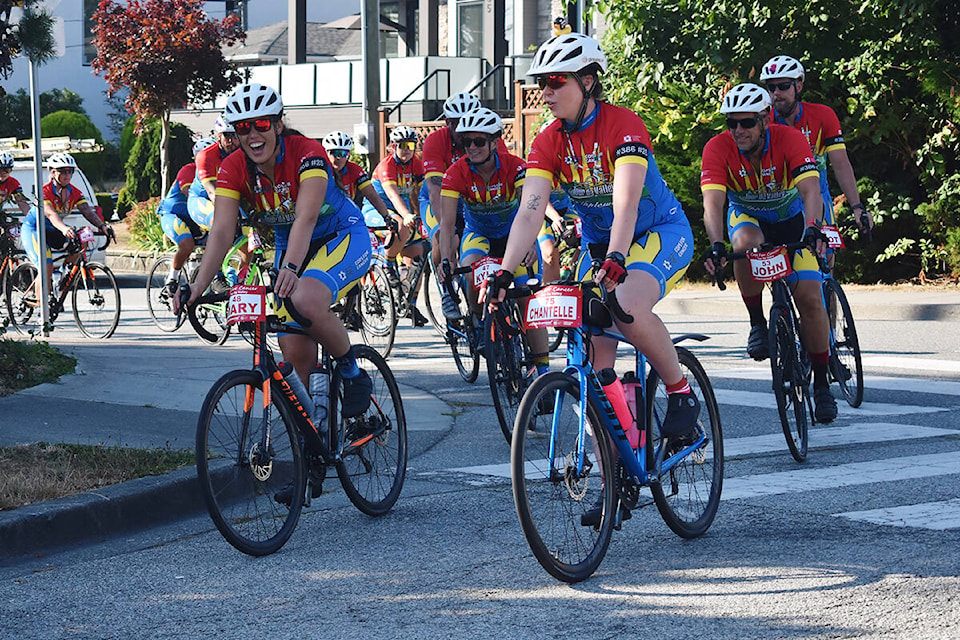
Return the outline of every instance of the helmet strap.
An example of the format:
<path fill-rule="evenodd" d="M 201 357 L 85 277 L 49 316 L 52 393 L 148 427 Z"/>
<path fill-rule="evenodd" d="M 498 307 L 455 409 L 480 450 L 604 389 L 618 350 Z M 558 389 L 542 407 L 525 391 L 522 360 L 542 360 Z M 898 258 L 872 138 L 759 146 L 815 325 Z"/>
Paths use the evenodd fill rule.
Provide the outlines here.
<path fill-rule="evenodd" d="M 590 98 L 590 94 L 585 87 L 579 73 L 571 73 L 581 90 L 582 96 L 582 101 L 575 120 L 569 122 L 563 119 L 561 130 L 567 133 L 571 133 L 579 129 L 586 115 L 587 108 Z"/>

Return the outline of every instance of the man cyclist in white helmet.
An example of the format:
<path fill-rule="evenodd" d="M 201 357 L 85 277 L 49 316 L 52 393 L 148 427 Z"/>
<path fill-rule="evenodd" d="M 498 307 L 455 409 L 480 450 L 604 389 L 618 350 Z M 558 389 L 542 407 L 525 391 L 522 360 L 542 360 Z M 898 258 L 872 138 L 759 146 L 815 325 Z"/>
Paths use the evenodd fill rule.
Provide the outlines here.
<path fill-rule="evenodd" d="M 755 84 L 745 83 L 734 87 L 724 96 L 720 110 L 726 117 L 727 130 L 710 139 L 703 150 L 701 184 L 704 206 L 704 224 L 712 246 L 703 263 L 710 274 L 725 263 L 726 250 L 723 240 L 726 229 L 734 252 L 740 252 L 758 247 L 765 241 L 787 244 L 807 239 L 821 256 L 827 247 L 821 230 L 824 210 L 816 162 L 804 136 L 793 128 L 768 122 L 770 99 L 767 90 Z M 821 293 L 822 275 L 817 257 L 807 248 L 795 253 L 792 260 L 793 274 L 787 277 L 802 320 L 802 336 L 813 367 L 815 415 L 817 422 L 830 423 L 837 417 L 837 404 L 829 389 L 828 361 L 829 353 L 829 327 Z M 763 282 L 753 281 L 749 262 L 741 260 L 734 263 L 734 272 L 751 324 L 747 347 L 748 354 L 758 361 L 769 357 L 768 328 L 762 305 Z"/>

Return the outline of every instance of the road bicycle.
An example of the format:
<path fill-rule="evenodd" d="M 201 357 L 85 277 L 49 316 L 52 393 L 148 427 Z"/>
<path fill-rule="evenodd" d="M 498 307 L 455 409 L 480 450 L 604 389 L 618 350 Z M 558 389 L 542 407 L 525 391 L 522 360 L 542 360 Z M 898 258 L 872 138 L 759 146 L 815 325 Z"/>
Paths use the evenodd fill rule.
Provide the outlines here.
<path fill-rule="evenodd" d="M 7 302 L 7 281 L 12 273 L 19 265 L 27 260 L 26 253 L 20 248 L 18 241 L 20 234 L 20 223 L 7 217 L 6 213 L 0 212 L 0 253 L 0 293 L 4 296 L 2 304 L 4 319 L 9 318 L 9 314 Z"/>
<path fill-rule="evenodd" d="M 753 279 L 767 284 L 772 294 L 772 304 L 769 314 L 769 354 L 773 387 L 782 428 L 790 453 L 797 462 L 804 462 L 808 451 L 809 429 L 815 421 L 811 389 L 812 369 L 800 332 L 800 320 L 791 291 L 785 279 L 792 271 L 790 264 L 793 252 L 810 247 L 806 241 L 785 244 L 763 243 L 757 249 L 727 254 L 727 261 L 749 260 Z M 725 289 L 721 271 L 717 269 L 714 279 L 721 291 Z M 821 268 L 825 270 L 826 266 L 821 258 Z"/>
<path fill-rule="evenodd" d="M 858 337 L 851 308 L 842 287 L 829 270 L 825 270 L 822 291 L 829 320 L 830 334 L 830 356 L 829 367 L 832 378 L 837 382 L 848 405 L 856 409 L 862 404 L 864 389 L 862 360 Z M 825 227 L 824 230 L 830 239 L 830 247 L 836 250 L 845 247 L 839 232 L 835 227 Z M 864 213 L 861 218 L 864 227 L 868 226 L 868 216 Z"/>
<path fill-rule="evenodd" d="M 445 317 L 445 327 L 444 340 L 450 348 L 459 373 L 463 380 L 469 383 L 475 382 L 478 376 L 481 351 L 481 335 L 483 328 L 482 321 L 472 310 L 469 304 L 468 287 L 472 286 L 467 280 L 473 273 L 473 266 L 452 267 L 446 259 L 440 264 L 446 278 L 439 284 L 444 295 L 449 297 L 452 305 L 456 310 L 455 317 Z"/>
<path fill-rule="evenodd" d="M 197 423 L 196 459 L 199 484 L 211 519 L 227 541 L 239 551 L 257 557 L 278 551 L 291 536 L 301 513 L 332 466 L 347 496 L 361 512 L 377 517 L 390 510 L 398 498 L 405 480 L 407 456 L 407 429 L 399 388 L 386 362 L 374 349 L 362 344 L 353 347 L 359 365 L 374 381 L 370 406 L 362 416 L 342 419 L 339 408 L 342 402 L 341 376 L 329 354 L 322 350 L 319 367 L 329 373 L 329 396 L 320 402 L 327 410 L 324 418 L 315 418 L 283 373 L 266 341 L 268 333 L 303 333 L 303 329 L 279 322 L 276 314 L 241 318 L 241 331 L 253 336 L 253 368 L 230 371 L 216 381 L 204 400 Z M 234 287 L 233 293 L 205 294 L 187 312 L 192 315 L 201 304 L 254 299 L 259 310 L 266 309 L 266 287 Z M 311 325 L 286 302 L 288 309 L 303 328 Z M 279 497 L 286 491 L 287 504 Z"/>
<path fill-rule="evenodd" d="M 566 367 L 561 371 L 551 371 L 535 379 L 522 398 L 514 426 L 511 455 L 511 479 L 516 511 L 525 537 L 538 562 L 552 576 L 567 583 L 585 580 L 598 568 L 605 555 L 614 529 L 619 529 L 632 510 L 653 503 L 670 529 L 683 538 L 695 538 L 707 532 L 719 507 L 723 475 L 723 449 L 720 416 L 711 383 L 696 357 L 684 347 L 676 346 L 681 367 L 701 406 L 695 436 L 683 439 L 661 437 L 660 427 L 666 413 L 667 399 L 665 385 L 641 352 L 635 351 L 632 373 L 637 436 L 635 449 L 627 432 L 632 426 L 619 422 L 615 409 L 589 359 L 593 336 L 604 335 L 625 342 L 625 338 L 610 327 L 611 321 L 587 316 L 579 299 L 579 283 L 562 289 L 547 287 L 536 294 L 538 308 L 562 306 L 575 311 L 567 328 Z M 602 505 L 600 520 L 593 525 L 584 516 L 597 504 Z M 688 334 L 674 338 L 674 344 L 687 339 L 705 340 L 707 336 Z M 609 307 L 621 318 L 630 321 L 610 296 Z M 640 491 L 647 486 L 652 494 L 652 503 Z"/>
<path fill-rule="evenodd" d="M 358 287 L 354 287 L 334 307 L 344 325 L 350 330 L 359 331 L 364 342 L 373 348 L 385 358 L 389 357 L 395 340 L 398 314 L 394 288 L 390 283 L 383 246 L 378 237 L 371 232 L 390 229 L 385 227 L 370 227 L 373 258 L 367 273 L 363 276 Z"/>
<path fill-rule="evenodd" d="M 66 298 L 70 297 L 74 320 L 84 336 L 95 339 L 105 339 L 111 337 L 118 324 L 121 311 L 120 292 L 114 275 L 108 267 L 88 260 L 87 252 L 106 250 L 111 238 L 102 233 L 94 233 L 88 226 L 75 231 L 75 237 L 69 241 L 63 253 L 54 257 L 54 285 L 49 302 L 49 325 L 46 329 L 52 330 L 55 321 L 66 308 Z M 7 310 L 11 325 L 20 333 L 34 335 L 40 330 L 40 316 L 38 268 L 30 262 L 22 262 L 10 275 L 5 285 Z M 107 238 L 102 247 L 96 248 L 96 236 Z M 75 262 L 67 263 L 75 257 Z"/>

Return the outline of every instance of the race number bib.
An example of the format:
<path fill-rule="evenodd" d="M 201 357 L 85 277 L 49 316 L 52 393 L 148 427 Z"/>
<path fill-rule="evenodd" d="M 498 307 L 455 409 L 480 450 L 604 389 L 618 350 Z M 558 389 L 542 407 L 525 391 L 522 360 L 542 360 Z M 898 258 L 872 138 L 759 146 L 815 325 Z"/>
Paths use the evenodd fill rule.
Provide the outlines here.
<path fill-rule="evenodd" d="M 828 238 L 828 247 L 833 249 L 844 248 L 845 246 L 843 239 L 837 227 L 830 225 L 823 225 L 821 228 L 821 232 Z"/>
<path fill-rule="evenodd" d="M 255 251 L 261 248 L 263 244 L 258 232 L 254 229 L 250 229 L 247 238 L 247 250 L 251 252 Z"/>
<path fill-rule="evenodd" d="M 582 291 L 580 287 L 568 285 L 551 285 L 542 289 L 530 297 L 524 319 L 524 329 L 547 327 L 558 327 L 575 328 L 582 325 Z"/>
<path fill-rule="evenodd" d="M 499 259 L 487 256 L 472 264 L 473 272 L 473 286 L 474 290 L 480 290 L 485 286 L 487 278 L 498 271 L 503 261 Z"/>
<path fill-rule="evenodd" d="M 766 252 L 752 251 L 748 253 L 752 276 L 755 281 L 762 282 L 771 282 L 785 277 L 793 272 L 785 246 Z"/>
<path fill-rule="evenodd" d="M 79 240 L 83 243 L 88 243 L 93 242 L 94 238 L 94 232 L 89 226 L 85 226 L 79 229 Z"/>
<path fill-rule="evenodd" d="M 266 320 L 266 290 L 265 286 L 237 284 L 230 288 L 228 323 L 233 324 L 241 322 L 258 322 Z"/>

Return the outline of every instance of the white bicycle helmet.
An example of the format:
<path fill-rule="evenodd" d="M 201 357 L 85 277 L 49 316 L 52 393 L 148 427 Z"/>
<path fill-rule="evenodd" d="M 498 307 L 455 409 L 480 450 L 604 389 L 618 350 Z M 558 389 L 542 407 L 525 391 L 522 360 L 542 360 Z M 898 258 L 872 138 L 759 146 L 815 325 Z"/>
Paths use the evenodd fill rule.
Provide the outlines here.
<path fill-rule="evenodd" d="M 599 44 L 594 38 L 578 33 L 569 33 L 552 38 L 541 45 L 534 56 L 533 62 L 526 75 L 534 76 L 557 73 L 576 73 L 595 63 L 603 73 L 607 68 L 607 59 Z"/>
<path fill-rule="evenodd" d="M 770 96 L 766 89 L 752 83 L 742 83 L 734 87 L 724 96 L 720 110 L 721 114 L 738 113 L 762 113 L 771 106 Z"/>
<path fill-rule="evenodd" d="M 12 154 L 5 151 L 0 154 L 0 168 L 8 169 L 12 169 L 14 165 L 14 158 Z"/>
<path fill-rule="evenodd" d="M 449 96 L 444 103 L 443 108 L 443 114 L 445 118 L 459 118 L 468 113 L 477 109 L 481 108 L 482 105 L 478 97 L 466 92 L 461 92 Z"/>
<path fill-rule="evenodd" d="M 390 134 L 389 141 L 395 143 L 407 141 L 412 141 L 416 142 L 418 139 L 418 135 L 415 129 L 406 125 L 402 125 L 393 129 Z"/>
<path fill-rule="evenodd" d="M 214 125 L 214 129 L 215 133 L 219 134 L 228 133 L 235 133 L 235 129 L 230 123 L 225 120 L 224 114 L 220 114 L 216 119 Z"/>
<path fill-rule="evenodd" d="M 283 110 L 283 102 L 277 91 L 270 87 L 257 83 L 250 83 L 240 87 L 229 98 L 224 109 L 224 117 L 227 122 L 232 124 L 247 119 L 267 117 L 277 117 L 281 115 Z"/>
<path fill-rule="evenodd" d="M 326 135 L 322 140 L 322 144 L 327 151 L 338 150 L 347 151 L 351 151 L 353 147 L 353 140 L 351 136 L 344 132 L 340 131 L 335 131 Z"/>
<path fill-rule="evenodd" d="M 51 155 L 47 160 L 47 167 L 51 169 L 70 168 L 76 168 L 77 166 L 76 162 L 72 156 L 66 153 L 59 152 Z"/>
<path fill-rule="evenodd" d="M 499 115 L 491 110 L 486 108 L 480 108 L 467 113 L 461 118 L 457 127 L 457 133 L 477 132 L 481 132 L 496 136 L 501 135 L 503 127 L 502 121 Z"/>
<path fill-rule="evenodd" d="M 765 63 L 762 68 L 760 78 L 761 81 L 778 78 L 786 78 L 803 81 L 805 77 L 805 72 L 801 63 L 797 60 L 791 57 L 783 55 L 779 55 L 772 58 Z"/>
<path fill-rule="evenodd" d="M 195 156 L 204 149 L 218 143 L 213 138 L 205 137 L 200 139 L 195 142 L 192 148 L 192 154 Z"/>

